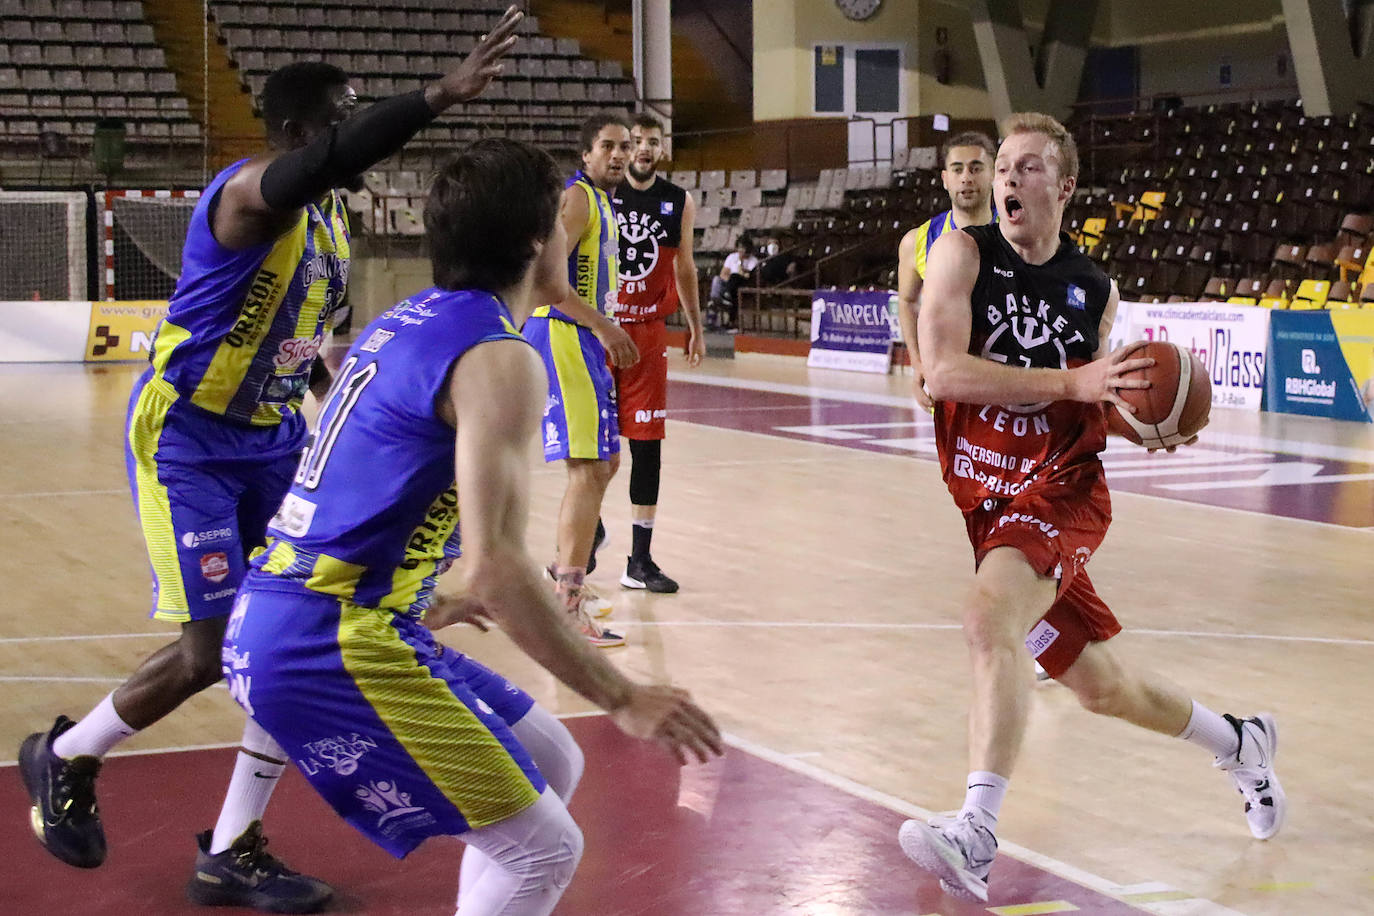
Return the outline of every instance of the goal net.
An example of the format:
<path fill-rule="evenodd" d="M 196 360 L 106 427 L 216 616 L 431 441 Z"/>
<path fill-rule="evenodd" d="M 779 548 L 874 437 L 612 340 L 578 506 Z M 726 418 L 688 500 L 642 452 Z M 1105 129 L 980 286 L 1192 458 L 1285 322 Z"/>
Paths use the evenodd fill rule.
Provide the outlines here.
<path fill-rule="evenodd" d="M 42 192 L 0 191 L 0 235 L 4 248 L 4 257 L 0 259 L 0 300 L 26 300 L 77 301 L 87 299 L 87 196 L 80 192 Z"/>
<path fill-rule="evenodd" d="M 104 297 L 110 300 L 165 300 L 170 298 L 181 270 L 181 253 L 192 213 L 200 191 L 132 190 L 104 191 L 102 204 L 103 244 L 105 262 Z"/>

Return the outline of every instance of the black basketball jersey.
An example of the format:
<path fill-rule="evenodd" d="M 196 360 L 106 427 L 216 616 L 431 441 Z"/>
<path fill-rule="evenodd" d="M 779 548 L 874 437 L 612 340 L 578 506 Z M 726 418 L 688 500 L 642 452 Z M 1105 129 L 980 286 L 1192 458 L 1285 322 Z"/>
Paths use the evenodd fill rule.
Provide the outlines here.
<path fill-rule="evenodd" d="M 963 228 L 979 244 L 980 268 L 971 299 L 973 307 L 970 352 L 985 358 L 1023 367 L 1066 368 L 1090 361 L 1098 345 L 1098 332 L 1111 290 L 1110 279 L 1061 232 L 1059 248 L 1050 260 L 1038 266 L 1025 263 L 994 224 Z"/>
<path fill-rule="evenodd" d="M 1057 253 L 1043 265 L 1027 265 L 1005 239 L 996 224 L 963 228 L 978 243 L 981 267 L 971 296 L 972 318 L 969 353 L 1016 367 L 1066 369 L 1090 362 L 1098 346 L 1099 328 L 1110 294 L 1110 280 L 1063 235 Z M 969 513 L 990 498 L 1009 498 L 1036 484 L 1062 480 L 1067 473 L 1101 472 L 1097 455 L 1105 446 L 1105 420 L 1101 405 L 1069 401 L 1016 405 L 984 405 L 942 401 L 935 412 L 936 442 L 945 480 L 960 509 Z"/>
<path fill-rule="evenodd" d="M 681 240 L 682 215 L 687 194 L 686 190 L 658 176 L 651 186 L 643 191 L 635 189 L 628 181 L 622 182 L 612 195 L 620 233 L 619 266 L 618 319 L 623 322 L 637 322 L 664 318 L 677 308 L 678 301 L 674 263 Z"/>

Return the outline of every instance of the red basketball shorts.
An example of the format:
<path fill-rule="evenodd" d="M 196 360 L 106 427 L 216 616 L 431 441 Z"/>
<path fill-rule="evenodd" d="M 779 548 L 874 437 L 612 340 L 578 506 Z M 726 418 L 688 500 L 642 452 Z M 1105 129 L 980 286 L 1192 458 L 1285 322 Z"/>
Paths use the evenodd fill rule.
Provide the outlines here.
<path fill-rule="evenodd" d="M 613 369 L 617 388 L 620 434 L 630 439 L 645 440 L 660 440 L 665 438 L 667 375 L 667 346 L 666 323 L 660 319 L 643 322 L 629 322 L 621 325 L 635 343 L 639 353 L 639 361 L 627 369 Z"/>
<path fill-rule="evenodd" d="M 1045 483 L 1008 499 L 988 499 L 964 517 L 977 564 L 995 547 L 1011 547 L 1020 551 L 1039 575 L 1059 579 L 1056 599 L 1046 614 L 1025 637 L 1028 650 L 1051 676 L 1058 677 L 1072 665 L 1087 644 L 1106 640 L 1120 632 L 1121 625 L 1093 588 L 1085 566 L 1103 540 L 1111 519 L 1110 500 L 1105 481 L 1098 473 L 1074 479 Z"/>

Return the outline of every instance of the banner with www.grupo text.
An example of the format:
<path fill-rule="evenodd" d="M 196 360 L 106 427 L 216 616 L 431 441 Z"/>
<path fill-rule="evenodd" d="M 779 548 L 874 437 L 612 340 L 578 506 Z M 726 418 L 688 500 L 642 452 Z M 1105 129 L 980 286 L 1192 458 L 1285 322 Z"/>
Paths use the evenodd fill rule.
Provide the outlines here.
<path fill-rule="evenodd" d="M 1168 341 L 1184 347 L 1197 354 L 1208 370 L 1211 378 L 1213 406 L 1259 411 L 1263 399 L 1269 340 L 1270 309 L 1253 306 L 1233 305 L 1217 302 L 1177 303 L 1123 303 L 1122 308 L 1129 306 L 1129 338 Z"/>
<path fill-rule="evenodd" d="M 815 290 L 812 301 L 811 344 L 807 365 L 811 367 L 882 373 L 890 372 L 893 337 L 893 321 L 889 307 L 892 292 L 886 290 L 869 291 Z"/>

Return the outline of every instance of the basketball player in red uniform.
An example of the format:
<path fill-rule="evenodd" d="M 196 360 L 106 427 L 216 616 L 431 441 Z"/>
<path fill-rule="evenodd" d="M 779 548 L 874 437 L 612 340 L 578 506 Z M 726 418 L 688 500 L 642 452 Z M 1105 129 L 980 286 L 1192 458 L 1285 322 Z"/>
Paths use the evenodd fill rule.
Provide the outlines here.
<path fill-rule="evenodd" d="M 1110 500 L 1098 454 L 1105 446 L 1104 402 L 1123 405 L 1117 390 L 1148 385 L 1122 376 L 1153 361 L 1132 357 L 1133 344 L 1107 354 L 1106 343 L 1118 302 L 1116 286 L 1059 231 L 1063 210 L 1077 183 L 1077 153 L 1071 135 L 1047 114 L 1018 114 L 1007 120 L 995 164 L 993 193 L 1000 222 L 944 234 L 931 250 L 918 326 L 928 390 L 934 400 L 937 444 L 944 479 L 965 519 L 977 573 L 963 610 L 963 628 L 974 672 L 969 734 L 970 771 L 966 799 L 957 817 L 904 823 L 899 837 L 904 853 L 939 878 L 946 892 L 965 899 L 987 900 L 987 877 L 997 849 L 994 828 L 1025 731 L 1034 657 L 1088 709 L 1205 747 L 1243 795 L 1249 827 L 1256 838 L 1268 839 L 1283 826 L 1286 802 L 1273 767 L 1277 730 L 1269 714 L 1243 719 L 1216 714 L 1158 675 L 1124 666 L 1106 643 L 1121 627 L 1094 589 L 1085 568 L 1110 523 Z"/>
<path fill-rule="evenodd" d="M 634 341 L 642 358 L 633 367 L 613 369 L 618 397 L 620 431 L 628 440 L 631 457 L 632 551 L 620 581 L 623 587 L 661 593 L 676 593 L 679 584 L 663 573 L 652 559 L 650 550 L 660 484 L 662 440 L 665 436 L 667 369 L 666 318 L 682 304 L 688 326 L 688 366 L 697 367 L 704 355 L 697 275 L 693 254 L 694 200 L 684 189 L 655 174 L 664 153 L 662 124 L 653 116 L 642 112 L 631 121 L 634 153 L 627 175 L 612 197 L 620 229 L 618 320 Z"/>

